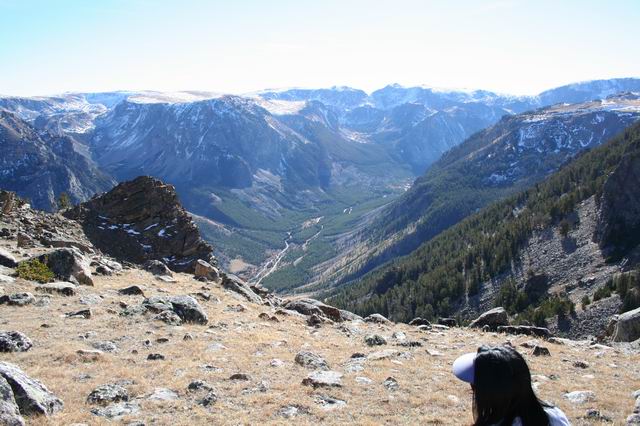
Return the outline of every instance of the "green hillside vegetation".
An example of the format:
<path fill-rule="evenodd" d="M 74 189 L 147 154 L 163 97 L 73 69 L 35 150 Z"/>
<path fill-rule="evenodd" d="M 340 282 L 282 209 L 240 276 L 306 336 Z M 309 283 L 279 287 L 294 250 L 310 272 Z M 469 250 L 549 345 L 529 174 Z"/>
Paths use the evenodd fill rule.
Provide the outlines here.
<path fill-rule="evenodd" d="M 509 272 L 520 250 L 535 230 L 558 224 L 573 211 L 578 203 L 594 195 L 598 198 L 607 177 L 615 168 L 625 154 L 637 154 L 640 150 L 640 125 L 635 125 L 604 145 L 583 154 L 543 182 L 499 202 L 493 204 L 449 229 L 422 245 L 410 255 L 396 260 L 368 274 L 362 279 L 330 296 L 331 303 L 364 315 L 377 312 L 397 321 L 408 321 L 417 316 L 429 318 L 454 314 L 463 296 L 477 294 L 483 282 Z M 517 300 L 519 294 L 509 295 L 508 287 L 500 297 L 515 297 L 509 308 L 513 312 L 520 311 L 523 318 L 538 320 L 542 314 L 568 312 L 574 308 L 565 300 L 550 300 L 543 304 L 544 311 L 535 316 L 530 300 Z"/>

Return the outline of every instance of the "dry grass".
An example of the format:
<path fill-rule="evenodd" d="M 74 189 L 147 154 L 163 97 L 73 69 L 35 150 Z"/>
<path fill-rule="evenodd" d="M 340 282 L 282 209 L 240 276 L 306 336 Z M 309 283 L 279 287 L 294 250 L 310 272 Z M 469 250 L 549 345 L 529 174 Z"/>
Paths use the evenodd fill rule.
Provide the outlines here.
<path fill-rule="evenodd" d="M 452 329 L 445 332 L 422 332 L 405 325 L 384 326 L 368 324 L 349 324 L 358 331 L 349 336 L 335 326 L 326 325 L 318 329 L 307 327 L 301 318 L 281 317 L 278 323 L 258 320 L 258 314 L 271 311 L 268 307 L 251 305 L 214 284 L 203 290 L 203 284 L 186 275 L 177 275 L 177 284 L 162 283 L 144 271 L 128 270 L 118 277 L 95 277 L 95 287 L 81 287 L 78 295 L 73 297 L 53 296 L 48 306 L 0 307 L 0 329 L 22 331 L 34 341 L 34 347 L 26 353 L 2 354 L 2 359 L 17 364 L 33 377 L 39 379 L 65 402 L 65 410 L 51 418 L 30 419 L 30 424 L 114 424 L 91 414 L 91 406 L 85 402 L 86 396 L 99 385 L 125 379 L 135 382 L 127 388 L 141 406 L 141 413 L 119 419 L 116 423 L 139 420 L 149 424 L 193 425 L 198 424 L 357 424 L 361 425 L 398 424 L 471 424 L 469 387 L 450 374 L 450 364 L 460 354 L 475 350 L 480 344 L 501 344 L 508 340 L 526 353 L 520 344 L 531 338 L 474 332 L 466 329 Z M 588 408 L 596 408 L 611 416 L 617 424 L 622 424 L 634 405 L 630 393 L 640 387 L 640 356 L 617 351 L 544 343 L 551 351 L 552 357 L 527 357 L 533 373 L 546 376 L 555 375 L 558 379 L 541 381 L 538 389 L 542 398 L 557 404 L 571 417 L 573 424 L 590 424 L 581 418 Z M 168 326 L 145 316 L 124 317 L 119 315 L 121 301 L 131 304 L 141 303 L 142 296 L 119 296 L 116 289 L 139 283 L 147 288 L 147 296 L 158 294 L 185 294 L 207 290 L 222 302 L 200 302 L 209 315 L 209 325 Z M 342 388 L 313 390 L 300 384 L 309 371 L 293 363 L 295 354 L 304 348 L 324 356 L 332 369 L 344 373 Z M 219 399 L 211 408 L 200 407 L 186 391 L 187 384 L 196 379 L 206 380 L 217 388 Z M 407 354 L 391 359 L 365 362 L 361 372 L 346 372 L 345 366 L 353 352 L 368 353 L 385 349 L 396 349 Z M 94 361 L 83 360 L 75 352 L 80 349 L 92 349 L 91 342 L 114 341 L 120 350 Z M 86 308 L 80 303 L 81 295 L 100 294 L 103 302 L 91 306 L 94 316 L 90 319 L 68 319 L 63 313 Z M 561 397 L 564 393 L 576 390 L 594 390 L 598 401 L 574 407 Z M 169 388 L 179 393 L 179 400 L 164 402 L 149 401 L 145 398 L 158 387 Z M 424 346 L 410 349 L 394 346 L 391 334 L 402 330 L 409 340 L 420 341 Z M 346 401 L 346 406 L 328 411 L 316 402 L 317 395 L 325 395 Z M 373 332 L 386 336 L 390 344 L 372 349 L 363 344 L 364 335 Z M 309 412 L 290 419 L 281 416 L 278 410 L 287 405 L 306 407 Z M 5 293 L 34 290 L 35 284 L 19 280 L 13 284 L 3 284 Z M 248 373 L 252 378 L 250 382 L 231 382 L 227 377 L 236 372 Z M 381 383 L 389 376 L 395 377 L 401 387 L 395 391 L 388 391 Z M 242 392 L 257 386 L 262 381 L 269 383 L 267 392 Z M 166 355 L 165 361 L 146 361 L 147 354 L 156 352 Z M 240 303 L 248 308 L 243 312 L 230 312 L 226 306 Z M 580 370 L 572 365 L 575 360 L 587 360 L 589 368 Z M 227 348 L 215 351 L 206 349 L 213 343 L 220 343 Z M 277 358 L 286 363 L 281 367 L 270 367 L 270 361 Z M 364 385 L 355 380 L 359 376 L 369 378 L 373 383 Z M 206 363 L 221 370 L 207 372 L 200 367 Z M 85 340 L 79 336 L 95 331 L 96 336 Z M 183 341 L 185 333 L 191 333 L 195 340 Z M 440 356 L 431 356 L 426 349 L 441 352 Z M 169 338 L 168 343 L 156 343 L 157 338 Z M 150 348 L 143 343 L 150 339 Z"/>

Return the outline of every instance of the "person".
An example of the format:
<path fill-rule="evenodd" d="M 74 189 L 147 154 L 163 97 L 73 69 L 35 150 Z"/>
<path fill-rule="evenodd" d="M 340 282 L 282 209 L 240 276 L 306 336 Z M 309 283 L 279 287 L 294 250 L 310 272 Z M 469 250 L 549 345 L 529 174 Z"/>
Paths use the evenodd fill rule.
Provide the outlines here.
<path fill-rule="evenodd" d="M 514 348 L 507 346 L 481 346 L 476 353 L 468 353 L 459 357 L 453 364 L 453 372 L 457 378 L 471 384 L 473 395 L 474 426 L 570 426 L 568 419 L 560 409 L 539 400 L 532 387 L 530 370 L 524 358 Z"/>

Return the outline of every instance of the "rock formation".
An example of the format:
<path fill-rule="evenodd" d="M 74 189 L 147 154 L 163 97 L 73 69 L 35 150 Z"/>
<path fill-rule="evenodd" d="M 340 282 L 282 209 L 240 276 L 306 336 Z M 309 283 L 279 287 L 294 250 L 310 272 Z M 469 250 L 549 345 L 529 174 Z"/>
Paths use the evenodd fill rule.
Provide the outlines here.
<path fill-rule="evenodd" d="M 140 264 L 150 260 L 160 260 L 175 271 L 194 272 L 197 259 L 212 262 L 212 248 L 201 239 L 199 231 L 189 215 L 178 201 L 175 188 L 151 177 L 142 176 L 130 181 L 122 183 L 107 193 L 85 202 L 66 212 L 65 216 L 81 223 L 88 237 L 96 247 L 118 259 Z"/>

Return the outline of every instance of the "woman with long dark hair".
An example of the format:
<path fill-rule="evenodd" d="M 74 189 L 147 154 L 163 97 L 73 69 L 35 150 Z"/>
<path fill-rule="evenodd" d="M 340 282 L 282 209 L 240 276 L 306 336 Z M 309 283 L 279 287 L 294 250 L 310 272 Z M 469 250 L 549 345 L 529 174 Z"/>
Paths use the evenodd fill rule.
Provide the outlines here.
<path fill-rule="evenodd" d="M 560 409 L 539 400 L 532 389 L 531 376 L 527 363 L 521 355 L 514 349 L 508 346 L 499 346 L 493 347 L 483 346 L 478 349 L 477 353 L 468 353 L 458 358 L 453 365 L 454 374 L 460 379 L 471 384 L 473 394 L 474 426 L 570 426 L 568 419 Z"/>

